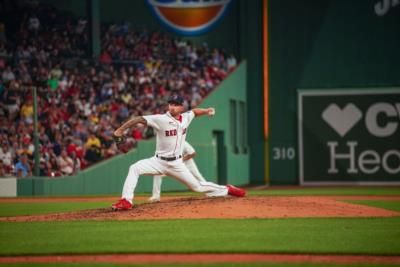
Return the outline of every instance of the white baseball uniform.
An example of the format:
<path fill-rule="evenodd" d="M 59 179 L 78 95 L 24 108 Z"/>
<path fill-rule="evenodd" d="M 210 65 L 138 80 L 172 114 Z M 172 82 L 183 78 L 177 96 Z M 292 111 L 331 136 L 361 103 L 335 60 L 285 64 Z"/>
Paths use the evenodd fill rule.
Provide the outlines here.
<path fill-rule="evenodd" d="M 190 159 L 183 161 L 185 165 L 195 178 L 200 182 L 206 182 L 205 178 L 202 175 L 198 169 L 198 168 L 193 158 L 190 158 Z M 161 192 L 162 177 L 166 175 L 155 175 L 153 178 L 153 184 L 152 197 L 149 199 L 153 201 L 155 200 L 159 201 Z M 191 155 L 195 153 L 195 151 L 193 147 L 186 141 L 184 143 L 182 155 L 184 157 L 187 155 Z"/>
<path fill-rule="evenodd" d="M 199 182 L 186 167 L 182 160 L 183 145 L 185 141 L 187 129 L 189 125 L 195 116 L 194 111 L 189 111 L 181 114 L 179 120 L 175 119 L 168 111 L 166 114 L 142 116 L 146 120 L 148 126 L 152 127 L 156 133 L 156 152 L 154 156 L 150 158 L 141 160 L 131 165 L 126 179 L 124 185 L 122 195 L 127 201 L 132 202 L 134 197 L 134 191 L 136 187 L 138 179 L 140 175 L 167 175 L 175 178 L 189 187 L 192 191 L 204 193 L 209 197 L 226 196 L 228 193 L 228 187 L 209 182 Z"/>

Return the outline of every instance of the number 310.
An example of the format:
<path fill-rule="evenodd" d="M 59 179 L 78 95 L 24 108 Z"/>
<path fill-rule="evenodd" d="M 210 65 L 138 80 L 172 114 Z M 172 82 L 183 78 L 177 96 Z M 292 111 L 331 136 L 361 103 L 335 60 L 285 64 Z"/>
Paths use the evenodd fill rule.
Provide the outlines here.
<path fill-rule="evenodd" d="M 284 160 L 288 159 L 291 160 L 295 158 L 295 151 L 293 147 L 286 148 L 284 147 L 277 147 L 273 148 L 273 159 L 276 160 Z"/>

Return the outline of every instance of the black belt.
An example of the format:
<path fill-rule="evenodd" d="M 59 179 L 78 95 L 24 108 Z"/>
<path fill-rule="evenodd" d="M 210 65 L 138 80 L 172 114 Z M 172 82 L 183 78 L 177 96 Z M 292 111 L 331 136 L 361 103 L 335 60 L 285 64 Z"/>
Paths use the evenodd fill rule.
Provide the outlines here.
<path fill-rule="evenodd" d="M 162 160 L 168 161 L 172 161 L 182 158 L 182 156 L 180 155 L 176 157 L 165 157 L 157 155 L 156 156 L 156 157 Z"/>

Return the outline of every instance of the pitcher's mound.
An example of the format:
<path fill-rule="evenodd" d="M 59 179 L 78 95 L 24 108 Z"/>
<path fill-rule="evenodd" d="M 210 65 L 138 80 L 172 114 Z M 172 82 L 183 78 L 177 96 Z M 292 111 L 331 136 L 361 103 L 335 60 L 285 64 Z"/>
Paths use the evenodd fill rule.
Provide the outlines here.
<path fill-rule="evenodd" d="M 224 218 L 272 218 L 301 217 L 381 217 L 400 216 L 400 213 L 383 209 L 348 203 L 338 200 L 334 197 L 314 197 L 310 196 L 300 197 L 269 197 L 254 197 L 236 198 L 232 197 L 218 198 L 190 197 L 172 198 L 163 198 L 161 203 L 147 203 L 134 206 L 133 210 L 112 212 L 111 207 L 99 209 L 44 215 L 11 217 L 1 218 L 0 221 L 50 221 L 83 220 L 150 220 L 159 219 Z M 368 199 L 368 197 L 363 197 L 363 199 Z M 337 198 L 343 199 L 344 197 Z"/>

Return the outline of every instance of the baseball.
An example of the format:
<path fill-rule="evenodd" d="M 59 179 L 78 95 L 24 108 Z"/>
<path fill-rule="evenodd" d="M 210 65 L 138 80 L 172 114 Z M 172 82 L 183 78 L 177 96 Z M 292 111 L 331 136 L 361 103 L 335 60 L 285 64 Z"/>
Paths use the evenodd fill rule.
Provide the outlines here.
<path fill-rule="evenodd" d="M 213 108 L 209 108 L 208 113 L 209 116 L 214 116 L 215 114 L 215 109 Z"/>

